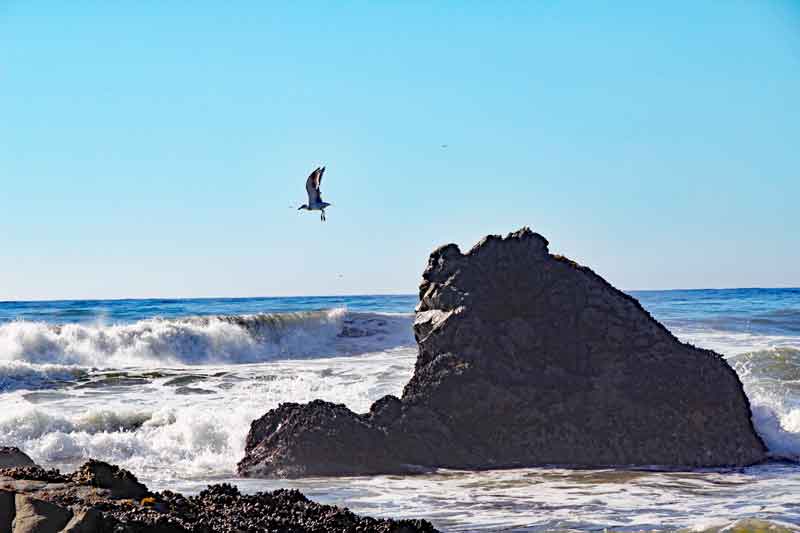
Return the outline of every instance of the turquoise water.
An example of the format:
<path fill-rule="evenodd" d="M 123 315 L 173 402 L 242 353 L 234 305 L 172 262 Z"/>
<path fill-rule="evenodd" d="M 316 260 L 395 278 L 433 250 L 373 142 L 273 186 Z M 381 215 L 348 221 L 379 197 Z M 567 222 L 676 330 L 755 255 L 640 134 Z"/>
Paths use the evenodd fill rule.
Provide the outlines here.
<path fill-rule="evenodd" d="M 774 462 L 745 469 L 664 473 L 621 470 L 581 471 L 537 468 L 486 472 L 441 471 L 431 475 L 285 481 L 236 479 L 235 464 L 241 458 L 250 422 L 281 402 L 322 399 L 344 403 L 359 413 L 384 394 L 399 394 L 412 373 L 417 350 L 411 330 L 416 295 L 327 297 L 25 302 L 0 302 L 0 444 L 20 446 L 43 465 L 69 469 L 91 456 L 113 462 L 131 470 L 152 487 L 196 492 L 209 482 L 230 481 L 249 491 L 295 486 L 318 500 L 345 505 L 358 512 L 384 516 L 427 517 L 444 530 L 502 529 L 506 530 L 693 529 L 712 530 L 752 516 L 786 524 L 800 523 L 800 469 L 795 462 L 800 456 L 800 288 L 632 292 L 642 305 L 683 340 L 721 352 L 738 373 L 752 404 L 754 424 L 770 448 Z"/>

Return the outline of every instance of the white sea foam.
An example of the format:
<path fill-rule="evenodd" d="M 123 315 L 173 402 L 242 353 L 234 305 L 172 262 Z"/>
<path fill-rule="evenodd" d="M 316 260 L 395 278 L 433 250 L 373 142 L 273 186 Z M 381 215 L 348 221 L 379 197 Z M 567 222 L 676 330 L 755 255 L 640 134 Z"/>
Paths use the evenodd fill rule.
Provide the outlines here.
<path fill-rule="evenodd" d="M 713 350 L 725 356 L 734 356 L 753 352 L 787 347 L 796 349 L 800 344 L 800 340 L 797 336 L 781 335 L 768 335 L 720 330 L 693 328 L 675 329 L 674 332 L 681 340 L 704 348 Z"/>
<path fill-rule="evenodd" d="M 0 362 L 19 361 L 41 364 L 78 365 L 96 367 L 123 367 L 174 364 L 249 363 L 285 358 L 317 357 L 363 353 L 407 345 L 413 343 L 410 315 L 347 312 L 344 308 L 334 310 L 270 314 L 197 317 L 178 319 L 149 319 L 130 324 L 103 325 L 67 324 L 54 326 L 43 322 L 16 321 L 0 325 Z"/>
<path fill-rule="evenodd" d="M 85 376 L 85 371 L 71 366 L 55 364 L 35 364 L 24 361 L 4 361 L 0 358 L 0 393 L 22 389 L 36 389 L 56 387 L 66 381 L 73 381 L 78 378 Z"/>
<path fill-rule="evenodd" d="M 411 375 L 416 354 L 413 349 L 404 348 L 355 357 L 276 361 L 265 364 L 217 366 L 195 366 L 188 369 L 156 373 L 146 388 L 138 385 L 60 390 L 58 406 L 32 404 L 26 400 L 24 391 L 0 395 L 0 440 L 6 445 L 19 446 L 41 463 L 68 468 L 90 457 L 114 462 L 152 480 L 170 480 L 191 479 L 200 476 L 230 476 L 235 470 L 235 464 L 242 457 L 245 438 L 251 422 L 283 401 L 305 402 L 320 398 L 346 404 L 356 411 L 366 411 L 374 400 L 388 393 L 398 394 Z M 205 376 L 190 384 L 193 389 L 207 391 L 211 394 L 179 394 L 180 386 L 171 383 L 175 376 Z M 85 408 L 87 404 L 101 407 Z"/>
<path fill-rule="evenodd" d="M 800 461 L 800 349 L 785 347 L 763 350 L 758 350 L 731 357 L 729 361 L 739 374 L 751 404 L 754 425 L 773 455 Z"/>
<path fill-rule="evenodd" d="M 366 410 L 372 401 L 388 393 L 399 393 L 412 372 L 414 356 L 410 314 L 354 313 L 339 308 L 327 311 L 250 315 L 196 317 L 168 320 L 155 318 L 124 325 L 86 324 L 51 325 L 37 322 L 17 321 L 0 325 L 0 393 L 0 443 L 19 446 L 43 464 L 68 468 L 90 457 L 115 462 L 149 479 L 190 479 L 200 476 L 230 476 L 242 454 L 250 422 L 283 401 L 308 401 L 317 398 L 346 403 L 354 409 Z M 58 387 L 58 391 L 30 391 Z"/>
<path fill-rule="evenodd" d="M 800 460 L 800 340 L 797 336 L 765 335 L 692 327 L 688 328 L 676 328 L 675 333 L 681 340 L 724 354 L 739 376 L 751 405 L 753 424 L 774 457 Z"/>

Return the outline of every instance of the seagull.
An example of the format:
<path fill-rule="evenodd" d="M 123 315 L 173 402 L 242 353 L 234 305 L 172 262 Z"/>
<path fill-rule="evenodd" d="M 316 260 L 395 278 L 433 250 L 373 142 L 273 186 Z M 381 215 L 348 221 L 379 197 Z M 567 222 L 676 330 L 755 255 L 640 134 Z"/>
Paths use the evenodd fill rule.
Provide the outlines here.
<path fill-rule="evenodd" d="M 307 210 L 311 211 L 316 210 L 321 210 L 321 215 L 320 220 L 326 221 L 325 208 L 331 205 L 333 205 L 321 200 L 320 186 L 325 169 L 325 167 L 318 167 L 310 174 L 306 182 L 306 188 L 308 196 L 308 204 L 304 204 L 297 209 L 300 210 Z"/>

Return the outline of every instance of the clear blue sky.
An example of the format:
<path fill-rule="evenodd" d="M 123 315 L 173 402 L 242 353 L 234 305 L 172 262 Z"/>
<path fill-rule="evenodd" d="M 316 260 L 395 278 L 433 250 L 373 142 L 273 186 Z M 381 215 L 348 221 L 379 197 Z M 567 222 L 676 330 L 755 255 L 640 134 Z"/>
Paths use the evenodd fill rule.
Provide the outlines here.
<path fill-rule="evenodd" d="M 449 241 L 468 247 L 486 233 L 506 233 L 526 224 L 550 239 L 552 251 L 569 255 L 623 289 L 800 285 L 800 1 L 526 2 L 91 2 L 0 0 L 0 299 L 216 296 L 414 292 L 431 249 Z M 317 215 L 288 208 L 305 201 L 304 179 L 317 164 L 328 165 L 322 196 L 333 204 L 324 225 Z"/>

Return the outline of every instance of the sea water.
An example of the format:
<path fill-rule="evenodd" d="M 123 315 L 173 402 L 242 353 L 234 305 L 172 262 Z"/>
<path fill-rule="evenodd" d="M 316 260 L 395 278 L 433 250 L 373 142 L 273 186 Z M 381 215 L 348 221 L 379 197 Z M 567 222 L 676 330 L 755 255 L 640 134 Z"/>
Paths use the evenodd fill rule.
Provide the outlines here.
<path fill-rule="evenodd" d="M 399 395 L 413 372 L 416 348 L 411 329 L 416 296 L 375 296 L 223 299 L 0 302 L 0 445 L 19 446 L 43 466 L 69 470 L 91 456 L 128 468 L 153 489 L 171 489 L 193 494 L 212 482 L 232 481 L 248 492 L 286 487 L 299 488 L 311 498 L 375 516 L 427 518 L 444 531 L 508 529 L 521 530 L 717 530 L 744 518 L 757 518 L 788 527 L 800 523 L 800 366 L 800 289 L 734 289 L 730 290 L 648 291 L 631 293 L 682 340 L 721 352 L 738 372 L 750 400 L 756 428 L 769 447 L 774 462 L 747 468 L 662 472 L 639 469 L 576 470 L 537 468 L 475 472 L 443 470 L 428 475 L 279 480 L 237 479 L 235 471 L 251 421 L 282 402 L 305 402 L 318 398 L 345 404 L 356 412 L 365 412 L 373 400 L 387 394 Z"/>

